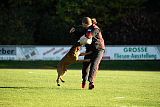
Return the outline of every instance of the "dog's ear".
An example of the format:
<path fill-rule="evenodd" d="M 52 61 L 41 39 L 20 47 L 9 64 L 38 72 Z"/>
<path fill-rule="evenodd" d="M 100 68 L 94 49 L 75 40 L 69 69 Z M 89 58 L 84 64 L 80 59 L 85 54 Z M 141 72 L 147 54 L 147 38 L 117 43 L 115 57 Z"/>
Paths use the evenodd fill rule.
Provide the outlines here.
<path fill-rule="evenodd" d="M 77 46 L 81 46 L 80 43 L 81 42 L 77 42 L 73 45 Z"/>
<path fill-rule="evenodd" d="M 77 45 L 80 46 L 81 46 L 80 42 L 77 42 Z"/>

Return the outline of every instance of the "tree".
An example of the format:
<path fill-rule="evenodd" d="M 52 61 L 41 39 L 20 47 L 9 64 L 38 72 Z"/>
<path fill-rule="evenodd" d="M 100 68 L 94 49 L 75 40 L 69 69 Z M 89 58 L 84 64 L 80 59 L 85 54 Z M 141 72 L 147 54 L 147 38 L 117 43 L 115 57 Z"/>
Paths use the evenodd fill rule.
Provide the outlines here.
<path fill-rule="evenodd" d="M 141 39 L 135 39 L 141 37 L 142 39 L 145 35 L 146 39 L 143 44 L 159 44 L 160 40 L 158 35 L 160 30 L 159 25 L 160 24 L 159 20 L 159 16 L 160 12 L 159 11 L 160 1 L 156 0 L 150 1 L 152 0 L 102 0 L 104 1 L 98 0 L 5 0 L 1 1 L 0 8 L 0 44 L 5 44 L 10 45 L 8 44 L 19 45 L 25 44 L 50 45 L 70 45 L 77 41 L 81 35 L 73 35 L 69 34 L 69 31 L 72 26 L 78 27 L 81 23 L 82 17 L 88 16 L 92 18 L 96 18 L 98 22 L 98 26 L 101 28 L 104 39 L 106 44 L 112 45 L 117 44 L 142 44 Z M 154 36 L 154 39 L 149 39 Z"/>

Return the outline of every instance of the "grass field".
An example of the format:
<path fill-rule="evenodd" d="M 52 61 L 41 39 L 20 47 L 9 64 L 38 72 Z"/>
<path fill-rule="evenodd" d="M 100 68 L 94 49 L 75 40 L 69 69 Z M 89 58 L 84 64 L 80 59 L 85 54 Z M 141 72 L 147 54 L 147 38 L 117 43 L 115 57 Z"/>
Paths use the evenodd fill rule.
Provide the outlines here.
<path fill-rule="evenodd" d="M 63 78 L 66 82 L 61 84 L 60 88 L 56 85 L 56 81 L 57 75 L 56 70 L 34 69 L 0 69 L 0 107 L 6 107 L 10 106 L 21 107 L 31 107 L 29 106 L 36 107 L 77 107 L 160 107 L 160 72 L 156 71 L 155 72 L 147 71 L 114 71 L 106 70 L 108 71 L 102 70 L 98 71 L 95 81 L 95 89 L 91 90 L 88 90 L 88 83 L 85 89 L 81 89 L 81 70 L 68 70 L 67 74 Z"/>

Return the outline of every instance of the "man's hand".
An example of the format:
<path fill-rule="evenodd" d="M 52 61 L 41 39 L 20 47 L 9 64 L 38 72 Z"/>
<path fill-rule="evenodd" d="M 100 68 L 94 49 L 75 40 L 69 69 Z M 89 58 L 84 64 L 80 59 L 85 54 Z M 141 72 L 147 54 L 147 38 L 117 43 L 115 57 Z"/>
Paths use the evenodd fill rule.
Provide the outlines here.
<path fill-rule="evenodd" d="M 76 30 L 75 29 L 73 26 L 70 30 L 70 33 L 72 33 Z"/>

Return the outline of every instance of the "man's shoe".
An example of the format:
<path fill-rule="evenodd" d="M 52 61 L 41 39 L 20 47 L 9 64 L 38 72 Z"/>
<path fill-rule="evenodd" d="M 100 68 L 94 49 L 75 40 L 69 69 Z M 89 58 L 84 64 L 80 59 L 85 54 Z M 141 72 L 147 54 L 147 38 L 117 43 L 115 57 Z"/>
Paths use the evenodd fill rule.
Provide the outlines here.
<path fill-rule="evenodd" d="M 89 88 L 91 91 L 94 87 L 94 85 L 92 84 L 91 85 L 90 83 Z"/>
<path fill-rule="evenodd" d="M 85 88 L 86 84 L 82 84 L 82 88 Z"/>

